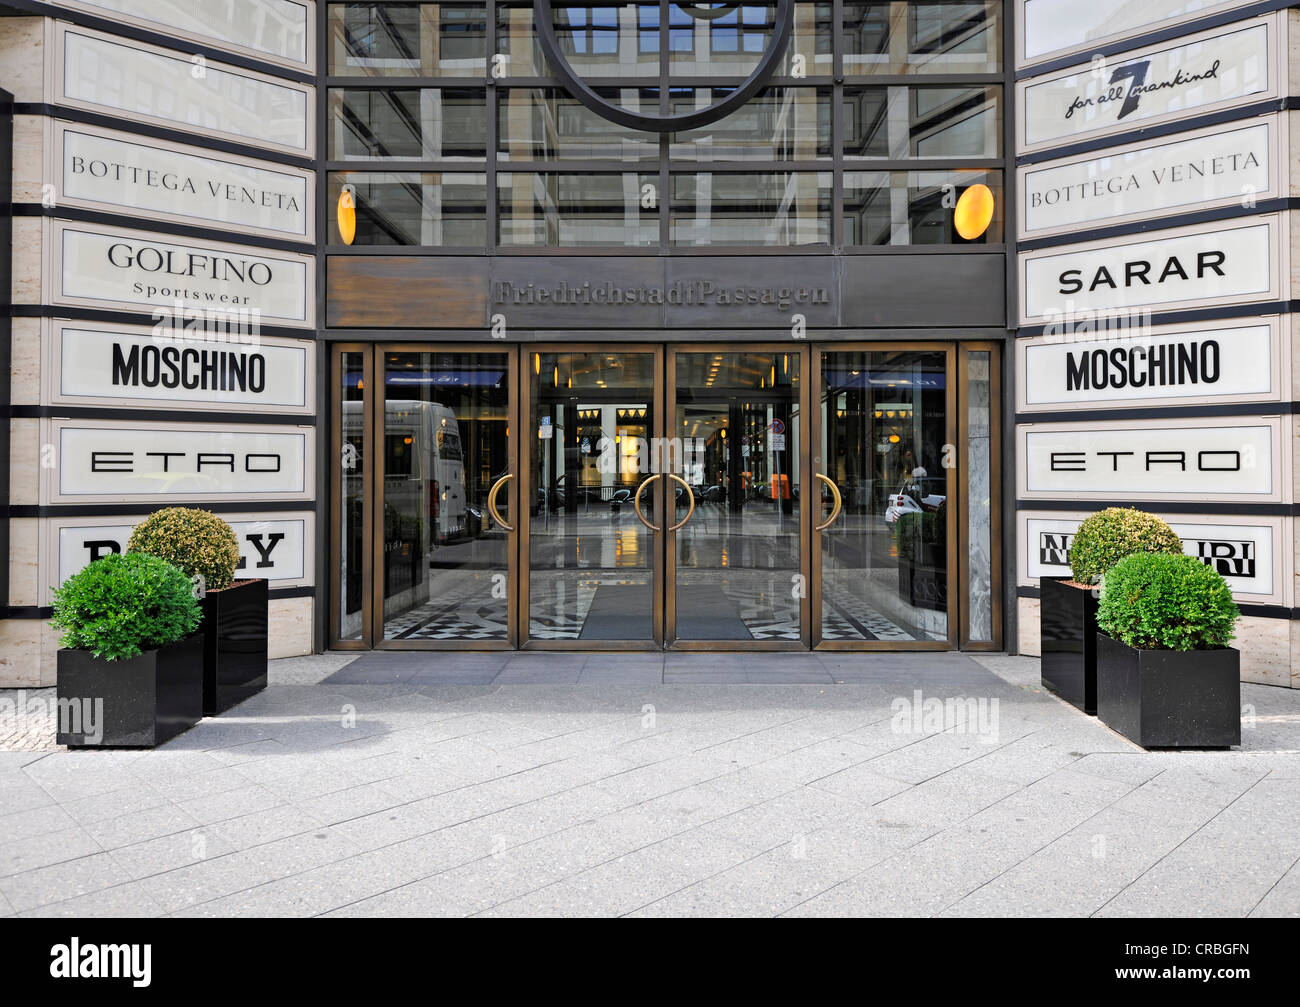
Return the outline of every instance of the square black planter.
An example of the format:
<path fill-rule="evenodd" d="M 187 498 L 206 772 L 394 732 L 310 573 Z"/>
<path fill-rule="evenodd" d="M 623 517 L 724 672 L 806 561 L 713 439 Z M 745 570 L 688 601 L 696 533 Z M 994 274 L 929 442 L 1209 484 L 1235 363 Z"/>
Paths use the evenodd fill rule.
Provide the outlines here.
<path fill-rule="evenodd" d="M 1226 748 L 1240 744 L 1240 652 L 1232 648 L 1192 651 L 1138 650 L 1098 632 L 1097 684 L 1098 718 L 1109 727 L 1145 748 Z"/>
<path fill-rule="evenodd" d="M 94 657 L 89 651 L 64 649 L 58 652 L 56 689 L 60 713 L 56 742 L 73 747 L 153 747 L 175 737 L 202 719 L 202 661 L 203 637 L 197 633 L 173 644 L 145 652 L 136 658 L 111 662 Z M 100 736 L 88 737 L 87 727 Z"/>
<path fill-rule="evenodd" d="M 1095 590 L 1066 580 L 1042 578 L 1040 582 L 1040 626 L 1041 684 L 1062 699 L 1089 714 L 1097 713 L 1096 654 L 1096 618 L 1098 603 Z"/>
<path fill-rule="evenodd" d="M 199 629 L 203 639 L 203 714 L 207 717 L 221 713 L 265 688 L 267 680 L 268 638 L 268 582 L 264 579 L 236 583 L 218 591 L 208 591 L 202 601 L 203 619 Z"/>

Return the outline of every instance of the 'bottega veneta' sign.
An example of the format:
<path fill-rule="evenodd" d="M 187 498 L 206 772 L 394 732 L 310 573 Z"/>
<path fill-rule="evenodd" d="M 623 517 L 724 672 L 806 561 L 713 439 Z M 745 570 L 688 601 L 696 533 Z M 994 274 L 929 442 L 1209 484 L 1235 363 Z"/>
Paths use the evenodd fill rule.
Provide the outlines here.
<path fill-rule="evenodd" d="M 1043 163 L 1020 169 L 1021 237 L 1035 237 L 1083 227 L 1095 227 L 1220 205 L 1252 205 L 1280 194 L 1277 178 L 1285 173 L 1276 170 L 1278 116 L 1272 116 L 1235 128 L 1219 127 L 1108 150 L 1081 158 Z"/>
<path fill-rule="evenodd" d="M 197 149 L 137 138 L 78 125 L 57 123 L 55 141 L 58 162 L 63 167 L 56 187 L 60 199 L 70 205 L 86 205 L 212 227 L 227 227 L 238 232 L 304 239 L 312 237 L 310 172 L 277 168 L 233 156 L 219 159 Z"/>

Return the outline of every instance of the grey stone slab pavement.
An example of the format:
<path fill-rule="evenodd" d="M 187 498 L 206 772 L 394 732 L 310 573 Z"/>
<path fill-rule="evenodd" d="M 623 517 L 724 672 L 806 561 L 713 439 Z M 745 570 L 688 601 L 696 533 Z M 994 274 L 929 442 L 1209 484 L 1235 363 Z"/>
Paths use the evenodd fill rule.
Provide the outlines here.
<path fill-rule="evenodd" d="M 1300 916 L 1300 691 L 1243 685 L 1243 746 L 1231 752 L 1145 752 L 1040 689 L 1037 660 L 998 655 L 442 653 L 326 654 L 272 663 L 268 690 L 152 751 L 61 750 L 39 712 L 51 690 L 27 690 L 33 713 L 0 736 L 0 916 L 840 916 Z"/>

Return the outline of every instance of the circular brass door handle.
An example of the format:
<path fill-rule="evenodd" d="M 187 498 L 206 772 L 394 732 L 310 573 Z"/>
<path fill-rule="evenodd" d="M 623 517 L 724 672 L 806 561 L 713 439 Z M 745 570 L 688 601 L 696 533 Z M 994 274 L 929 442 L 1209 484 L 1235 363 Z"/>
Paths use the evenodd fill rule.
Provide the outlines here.
<path fill-rule="evenodd" d="M 689 504 L 688 512 L 686 516 L 682 521 L 670 526 L 669 531 L 676 531 L 685 525 L 692 518 L 695 508 L 695 499 L 692 491 L 689 485 L 681 476 L 674 474 L 670 474 L 669 478 L 681 484 L 688 494 Z"/>
<path fill-rule="evenodd" d="M 840 491 L 833 480 L 821 473 L 816 473 L 816 478 L 822 481 L 830 488 L 833 499 L 833 506 L 830 516 L 825 522 L 815 526 L 815 530 L 819 532 L 824 530 L 834 523 L 840 514 L 842 507 L 842 499 Z"/>
<path fill-rule="evenodd" d="M 661 529 L 646 519 L 641 509 L 641 495 L 645 488 L 656 480 L 660 478 L 660 474 L 653 474 L 641 483 L 638 487 L 633 499 L 635 512 L 637 517 L 643 525 L 653 532 L 659 532 Z"/>
<path fill-rule="evenodd" d="M 487 502 L 488 510 L 495 521 L 507 532 L 513 532 L 515 527 L 503 520 L 496 507 L 496 498 L 502 486 L 515 477 L 512 472 L 501 477 L 494 483 L 489 491 Z"/>

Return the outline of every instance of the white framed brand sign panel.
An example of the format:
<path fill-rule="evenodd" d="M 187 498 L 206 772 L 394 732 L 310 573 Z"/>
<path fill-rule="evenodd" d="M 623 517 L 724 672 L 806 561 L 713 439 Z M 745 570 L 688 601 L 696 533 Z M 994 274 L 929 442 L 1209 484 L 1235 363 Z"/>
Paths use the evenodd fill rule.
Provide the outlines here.
<path fill-rule="evenodd" d="M 1285 300 L 1289 263 L 1289 242 L 1286 215 L 1276 213 L 1025 252 L 1019 255 L 1020 317 L 1022 324 L 1042 323 L 1069 329 L 1072 322 L 1109 314 Z"/>
<path fill-rule="evenodd" d="M 1252 0 L 1125 0 L 1091 0 L 1087 4 L 1074 0 L 1022 0 L 1016 21 L 1017 49 L 1017 67 L 1062 57 L 1076 52 L 1086 53 L 1102 45 L 1251 4 Z"/>
<path fill-rule="evenodd" d="M 62 221 L 48 221 L 47 283 L 49 303 L 145 311 L 156 319 L 172 320 L 187 312 L 187 321 L 196 322 L 198 312 L 254 323 L 309 327 L 314 324 L 315 273 L 313 256 L 213 242 L 197 242 L 153 233 Z"/>
<path fill-rule="evenodd" d="M 1019 82 L 1017 88 L 1020 116 L 1017 123 L 1018 153 L 1022 153 L 1141 128 L 1279 96 L 1285 62 L 1278 15 L 1266 16 L 1123 53 L 1059 73 Z"/>
<path fill-rule="evenodd" d="M 314 574 L 315 515 L 307 510 L 263 515 L 223 514 L 239 541 L 240 559 L 235 578 L 260 578 L 268 580 L 271 589 L 312 585 Z M 45 570 L 57 570 L 59 584 L 91 562 L 106 555 L 126 551 L 132 531 L 147 515 L 142 514 L 125 517 L 51 518 L 42 519 L 41 544 Z M 53 599 L 47 597 L 43 604 L 50 604 Z"/>
<path fill-rule="evenodd" d="M 314 414 L 315 345 L 307 341 L 235 333 L 223 334 L 191 330 L 45 319 L 44 404 L 274 413 Z"/>
<path fill-rule="evenodd" d="M 1194 516 L 1161 514 L 1183 541 L 1184 552 L 1219 571 L 1240 601 L 1289 605 L 1287 547 L 1290 542 L 1291 519 L 1280 517 Z M 1085 512 L 1040 512 L 1020 511 L 1018 515 L 1021 548 L 1018 565 L 1019 584 L 1033 586 L 1042 578 L 1069 577 L 1068 551 L 1080 522 L 1089 515 Z"/>
<path fill-rule="evenodd" d="M 163 427 L 151 422 L 52 419 L 42 420 L 43 444 L 54 445 L 56 463 L 42 470 L 42 496 L 45 503 L 104 501 L 108 502 L 219 501 L 223 499 L 311 499 L 314 485 L 314 428 L 291 426 L 218 425 L 194 423 Z"/>
<path fill-rule="evenodd" d="M 1274 115 L 1109 149 L 1075 158 L 1040 163 L 1019 168 L 1020 238 L 1031 238 L 1224 206 L 1250 206 L 1284 195 L 1287 143 L 1284 116 Z"/>
<path fill-rule="evenodd" d="M 308 241 L 314 237 L 314 177 L 311 171 L 268 163 L 95 127 L 47 119 L 52 136 L 54 173 L 46 180 L 54 185 L 59 204 L 120 212 L 182 223 L 232 229 L 240 235 L 255 234 Z"/>
<path fill-rule="evenodd" d="M 1144 329 L 1043 335 L 1016 340 L 1018 412 L 1040 412 L 1258 401 L 1266 411 L 1283 398 L 1290 386 L 1290 354 L 1282 352 L 1282 325 L 1279 315 L 1260 318 L 1201 323 L 1193 326 L 1152 326 Z"/>
<path fill-rule="evenodd" d="M 52 76 L 48 90 L 62 104 L 223 138 L 308 157 L 315 151 L 311 126 L 314 103 L 313 88 L 209 60 L 200 66 L 189 54 L 105 35 L 59 22 L 50 22 L 55 58 L 46 62 Z"/>
<path fill-rule="evenodd" d="M 314 63 L 315 9 L 311 0 L 239 0 L 229 3 L 215 3 L 210 0 L 61 0 L 59 5 L 185 39 L 190 39 L 296 69 L 310 71 Z"/>
<path fill-rule="evenodd" d="M 1074 499 L 1103 500 L 1120 505 L 1143 500 L 1173 500 L 1287 502 L 1290 484 L 1289 425 L 1285 434 L 1280 416 L 1209 419 L 1106 421 L 1083 424 L 1063 423 L 1022 424 L 1017 427 L 1018 491 L 1020 499 Z"/>

